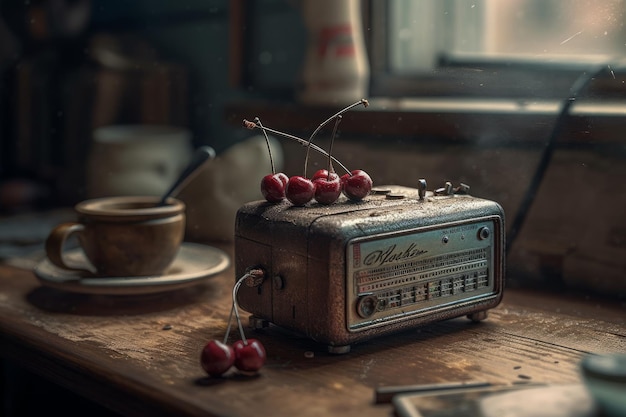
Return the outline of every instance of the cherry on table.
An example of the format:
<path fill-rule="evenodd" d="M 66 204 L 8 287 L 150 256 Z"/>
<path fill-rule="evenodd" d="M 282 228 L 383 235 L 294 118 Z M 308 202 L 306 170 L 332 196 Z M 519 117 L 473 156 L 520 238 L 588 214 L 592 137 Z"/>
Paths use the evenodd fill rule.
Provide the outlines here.
<path fill-rule="evenodd" d="M 350 174 L 346 174 L 341 177 L 341 181 L 344 194 L 351 200 L 356 201 L 362 200 L 365 197 L 370 194 L 373 183 L 369 175 L 365 171 L 357 169 L 352 171 Z"/>
<path fill-rule="evenodd" d="M 246 372 L 256 372 L 263 366 L 266 360 L 266 352 L 261 342 L 256 339 L 247 339 L 246 341 L 240 340 L 234 343 L 233 347 L 235 355 L 235 360 L 234 364 L 238 370 Z"/>
<path fill-rule="evenodd" d="M 279 178 L 283 184 L 286 189 L 287 184 L 289 179 L 287 175 L 281 172 L 276 174 L 275 175 L 279 177 Z"/>
<path fill-rule="evenodd" d="M 313 183 L 315 187 L 315 192 L 314 197 L 317 202 L 324 205 L 328 205 L 337 201 L 342 191 L 342 187 L 341 182 L 337 174 L 331 173 L 330 180 L 328 176 L 321 176 L 313 180 Z"/>
<path fill-rule="evenodd" d="M 259 127 L 262 129 L 268 151 L 272 173 L 265 176 L 261 182 L 261 192 L 268 202 L 277 203 L 283 200 L 285 196 L 285 190 L 288 178 L 284 173 L 276 173 L 273 159 L 268 135 L 258 116 L 254 123 L 244 120 L 244 126 L 250 128 Z"/>
<path fill-rule="evenodd" d="M 282 201 L 285 197 L 285 193 L 286 185 L 288 181 L 288 177 L 283 173 L 277 173 L 275 174 L 269 174 L 263 177 L 261 181 L 261 191 L 264 197 L 268 202 L 275 203 Z"/>
<path fill-rule="evenodd" d="M 200 361 L 203 369 L 210 376 L 220 376 L 230 369 L 235 364 L 236 357 L 234 349 L 230 346 L 217 340 L 211 340 L 202 348 Z"/>
<path fill-rule="evenodd" d="M 330 176 L 327 169 L 318 169 L 320 170 L 316 171 L 312 178 L 312 182 L 319 178 L 330 179 L 336 178 L 339 179 L 339 177 L 337 173 L 333 171 L 330 172 Z"/>
<path fill-rule="evenodd" d="M 301 176 L 292 176 L 289 180 L 286 187 L 286 197 L 294 206 L 302 206 L 312 200 L 315 194 L 315 186 L 311 180 Z"/>

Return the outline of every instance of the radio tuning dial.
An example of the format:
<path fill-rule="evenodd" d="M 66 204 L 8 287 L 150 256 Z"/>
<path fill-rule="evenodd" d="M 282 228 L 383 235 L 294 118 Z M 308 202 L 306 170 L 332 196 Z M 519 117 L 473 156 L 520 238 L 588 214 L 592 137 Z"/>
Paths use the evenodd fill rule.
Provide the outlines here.
<path fill-rule="evenodd" d="M 356 305 L 358 315 L 364 318 L 368 318 L 372 316 L 375 312 L 378 304 L 378 300 L 376 296 L 372 295 L 366 295 L 359 298 L 357 302 L 357 307 Z"/>

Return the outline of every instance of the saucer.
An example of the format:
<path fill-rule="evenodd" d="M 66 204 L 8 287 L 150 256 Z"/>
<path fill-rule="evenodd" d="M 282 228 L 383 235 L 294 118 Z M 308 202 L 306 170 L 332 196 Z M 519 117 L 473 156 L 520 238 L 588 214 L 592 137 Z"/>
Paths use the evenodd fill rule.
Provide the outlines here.
<path fill-rule="evenodd" d="M 230 265 L 230 260 L 227 254 L 221 250 L 213 247 L 194 243 L 184 242 L 168 271 L 161 275 L 136 277 L 95 277 L 84 271 L 71 271 L 56 267 L 47 258 L 38 263 L 33 270 L 42 285 L 54 288 L 73 292 L 89 294 L 124 295 L 147 294 L 174 290 L 194 285 L 223 271 Z M 81 248 L 65 251 L 64 257 L 74 265 L 88 269 L 89 264 Z"/>

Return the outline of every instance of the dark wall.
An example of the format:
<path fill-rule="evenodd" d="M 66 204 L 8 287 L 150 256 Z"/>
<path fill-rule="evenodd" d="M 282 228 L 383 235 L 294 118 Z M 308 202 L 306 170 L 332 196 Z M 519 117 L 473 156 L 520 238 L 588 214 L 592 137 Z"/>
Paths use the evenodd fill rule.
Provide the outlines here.
<path fill-rule="evenodd" d="M 10 37 L 0 35 L 0 179 L 5 181 L 17 177 L 41 182 L 51 189 L 51 197 L 64 204 L 82 198 L 83 160 L 88 152 L 93 128 L 103 124 L 124 123 L 163 123 L 186 126 L 192 131 L 194 145 L 209 144 L 219 152 L 246 137 L 250 133 L 224 124 L 224 104 L 234 99 L 259 96 L 289 98 L 297 80 L 306 45 L 306 36 L 297 2 L 281 0 L 241 2 L 244 25 L 240 26 L 244 49 L 232 50 L 230 19 L 234 7 L 228 0 L 76 0 L 44 1 L 0 0 L 0 16 Z M 102 51 L 118 53 L 130 61 L 120 64 L 102 59 Z M 88 15 L 83 25 L 72 23 L 70 16 L 79 21 L 77 9 L 87 6 Z M 234 69 L 231 64 L 232 53 L 241 53 L 244 65 Z M 233 71 L 242 74 L 234 85 L 231 75 Z"/>

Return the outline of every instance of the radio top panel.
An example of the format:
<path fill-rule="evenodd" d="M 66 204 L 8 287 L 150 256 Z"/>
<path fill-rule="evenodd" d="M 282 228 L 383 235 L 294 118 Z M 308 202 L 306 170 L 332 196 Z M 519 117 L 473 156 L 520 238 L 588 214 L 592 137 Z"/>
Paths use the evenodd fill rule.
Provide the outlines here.
<path fill-rule="evenodd" d="M 293 206 L 287 201 L 276 204 L 257 201 L 243 205 L 238 211 L 235 235 L 258 241 L 271 243 L 274 237 L 282 241 L 281 236 L 294 232 L 289 242 L 290 251 L 299 252 L 313 257 L 317 251 L 303 233 L 311 237 L 327 236 L 331 239 L 338 239 L 344 242 L 352 238 L 376 234 L 396 232 L 414 228 L 494 215 L 504 218 L 504 213 L 500 205 L 495 202 L 463 194 L 438 195 L 434 192 L 423 192 L 419 189 L 395 185 L 376 187 L 368 198 L 359 202 L 352 202 L 343 197 L 335 204 L 329 205 L 311 204 L 301 207 Z"/>

